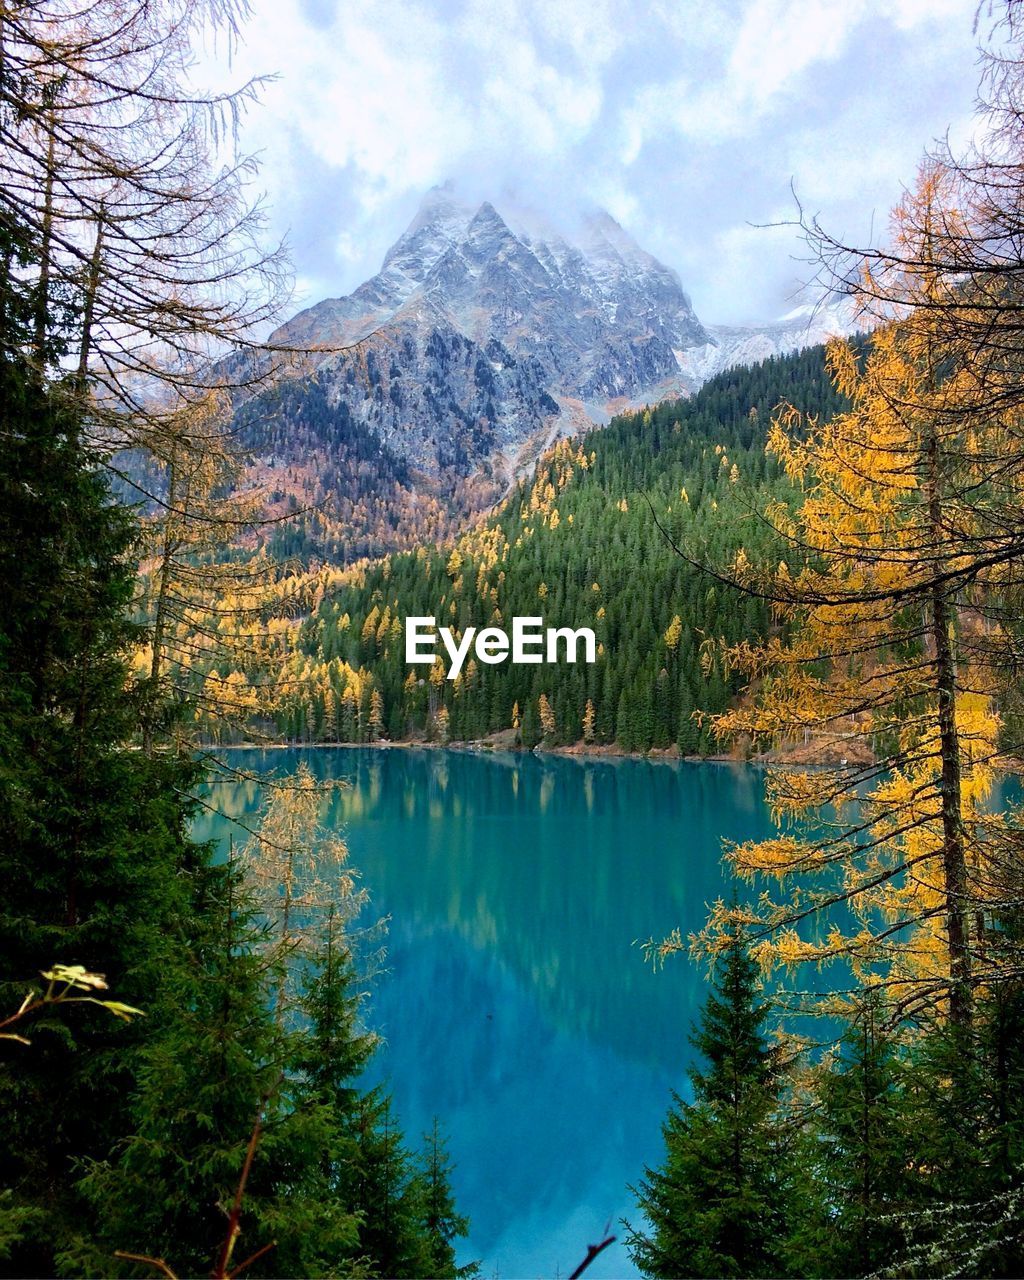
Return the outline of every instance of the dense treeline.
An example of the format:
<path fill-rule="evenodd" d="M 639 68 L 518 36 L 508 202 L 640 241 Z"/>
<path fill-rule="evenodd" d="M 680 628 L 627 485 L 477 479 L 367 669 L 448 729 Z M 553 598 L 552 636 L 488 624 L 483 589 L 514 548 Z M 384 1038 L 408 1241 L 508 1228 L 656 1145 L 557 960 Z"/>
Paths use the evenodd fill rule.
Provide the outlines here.
<path fill-rule="evenodd" d="M 243 1200 L 244 1253 L 277 1241 L 273 1251 L 249 1268 L 253 1274 L 455 1274 L 451 1236 L 465 1227 L 451 1207 L 446 1156 L 436 1133 L 420 1158 L 400 1136 L 387 1096 L 355 1084 L 375 1042 L 362 1027 L 352 940 L 329 924 L 295 976 L 301 988 L 283 1019 L 274 996 L 295 965 L 292 942 L 272 947 L 242 860 L 220 861 L 188 837 L 199 770 L 189 751 L 136 747 L 158 691 L 131 677 L 131 655 L 143 637 L 128 615 L 136 587 L 139 526 L 132 513 L 112 500 L 100 459 L 83 441 L 81 389 L 73 379 L 43 379 L 21 354 L 23 295 L 9 284 L 0 358 L 6 442 L 0 467 L 0 567 L 8 594 L 0 629 L 0 869 L 6 886 L 0 911 L 0 989 L 5 1017 L 17 1010 L 28 986 L 57 961 L 104 975 L 117 998 L 145 1014 L 126 1026 L 101 1008 L 44 1009 L 23 1029 L 27 1042 L 6 1040 L 0 1061 L 5 1189 L 0 1205 L 0 1273 L 21 1276 L 135 1273 L 135 1265 L 115 1261 L 116 1250 L 167 1258 L 189 1275 L 209 1272 L 228 1233 L 227 1212 L 258 1120 L 260 1138 Z M 27 262 L 32 242 L 7 242 Z M 318 842 L 307 828 L 297 838 L 314 851 Z"/>
<path fill-rule="evenodd" d="M 799 501 L 772 516 L 784 540 L 807 553 L 798 570 L 766 561 L 736 573 L 745 589 L 771 599 L 785 630 L 757 642 L 726 647 L 721 658 L 751 681 L 750 695 L 715 720 L 720 735 L 777 747 L 798 731 L 819 735 L 835 749 L 831 767 L 809 773 L 782 758 L 769 765 L 765 784 L 779 830 L 727 848 L 726 861 L 750 890 L 711 905 L 707 927 L 688 941 L 677 930 L 655 948 L 662 956 L 693 949 L 716 966 L 716 985 L 695 1040 L 708 1065 L 692 1074 L 693 1098 L 675 1101 L 665 1127 L 665 1159 L 637 1189 L 647 1220 L 633 1234 L 634 1256 L 647 1275 L 1015 1276 L 1024 1268 L 1024 1064 L 1021 1035 L 1024 1012 L 1024 836 L 1020 807 L 1007 799 L 1006 774 L 1020 774 L 1020 627 L 1024 556 L 1024 416 L 1019 289 L 1022 242 L 1024 31 L 1017 6 L 1007 6 L 983 50 L 978 140 L 958 156 L 945 143 L 929 156 L 893 212 L 890 242 L 856 252 L 809 228 L 839 284 L 879 321 L 861 358 L 843 342 L 829 346 L 830 371 L 849 406 L 816 422 L 785 412 L 774 421 L 767 446 L 799 489 Z M 827 966 L 834 976 L 825 1000 L 804 994 L 804 1003 L 847 1024 L 841 1038 L 825 1023 L 825 1054 L 804 1056 L 791 1034 L 771 1043 L 761 983 L 781 967 L 794 975 Z"/>
<path fill-rule="evenodd" d="M 293 689 L 281 693 L 277 726 L 289 739 L 362 741 L 381 736 L 465 740 L 506 731 L 527 747 L 589 741 L 640 751 L 677 745 L 684 753 L 709 752 L 713 740 L 692 713 L 723 711 L 740 686 L 701 656 L 705 637 L 738 641 L 765 635 L 770 621 L 764 604 L 718 583 L 679 557 L 664 534 L 702 560 L 729 566 L 738 555 L 760 560 L 781 544 L 762 517 L 770 502 L 790 499 L 793 490 L 764 448 L 771 414 L 785 400 L 811 416 L 829 416 L 844 403 L 826 373 L 821 349 L 722 373 L 693 397 L 622 416 L 578 443 L 559 443 L 489 522 L 446 547 L 399 554 L 350 575 L 351 581 L 331 591 L 298 636 Z M 592 627 L 599 645 L 596 664 L 484 665 L 470 659 L 455 682 L 445 681 L 440 663 L 433 670 L 405 665 L 402 621 L 409 616 L 431 616 L 455 630 L 510 623 L 512 616 L 542 616 L 548 626 Z"/>
<path fill-rule="evenodd" d="M 665 1163 L 645 1171 L 631 1247 L 650 1276 L 1015 1275 L 1024 1267 L 1024 838 L 1017 813 L 993 813 L 994 777 L 1007 765 L 1002 705 L 1017 674 L 1024 525 L 1024 417 L 1018 313 L 1021 58 L 999 59 L 1002 124 L 995 168 L 974 154 L 955 181 L 927 172 L 897 216 L 900 261 L 858 275 L 890 305 L 865 352 L 838 345 L 724 374 L 693 398 L 623 416 L 583 441 L 559 442 L 491 520 L 449 544 L 292 580 L 253 561 L 219 534 L 253 526 L 243 501 L 222 514 L 231 460 L 205 358 L 265 315 L 239 302 L 253 227 L 230 171 L 211 177 L 195 97 L 184 95 L 192 35 L 233 12 L 232 4 L 158 0 L 139 11 L 99 0 L 86 8 L 18 5 L 1 26 L 0 205 L 0 575 L 7 591 L 0 619 L 0 1163 L 0 1274 L 453 1276 L 464 1222 L 453 1203 L 445 1144 L 436 1126 L 418 1153 L 405 1140 L 386 1093 L 359 1083 L 373 1049 L 361 995 L 375 942 L 342 839 L 320 827 L 322 793 L 307 771 L 272 785 L 247 845 L 220 857 L 189 834 L 203 777 L 188 730 L 228 706 L 302 741 L 502 736 L 508 744 L 616 743 L 627 749 L 712 750 L 712 732 L 772 747 L 813 728 L 845 748 L 828 771 L 775 770 L 768 796 L 785 829 L 727 851 L 737 873 L 774 889 L 715 904 L 695 947 L 714 963 L 714 985 L 694 1040 L 704 1060 L 665 1122 Z M 426 614 L 459 633 L 524 615 L 598 634 L 594 665 L 468 665 L 456 681 L 405 666 L 402 622 Z M 349 473 L 312 477 L 269 416 L 261 446 L 284 508 L 345 483 L 355 524 L 374 501 L 373 468 L 397 491 L 409 476 L 315 393 L 303 401 L 303 441 L 328 441 Z M 829 996 L 824 1055 L 772 1024 L 763 979 L 803 964 L 834 965 L 844 992 Z M 125 442 L 148 451 L 154 494 L 146 523 L 114 500 L 103 464 Z M 153 377 L 172 352 L 161 396 L 139 407 L 138 376 Z M 369 550 L 395 530 L 382 506 L 362 529 Z M 308 525 L 277 540 L 305 553 Z M 677 932 L 660 946 L 664 956 L 689 946 Z M 328 550 L 348 533 L 313 529 Z"/>
<path fill-rule="evenodd" d="M 240 407 L 234 421 L 240 444 L 250 456 L 248 476 L 263 486 L 270 509 L 294 512 L 294 518 L 275 527 L 270 542 L 275 558 L 349 563 L 362 557 L 381 555 L 396 546 L 441 536 L 448 526 L 443 507 L 426 493 L 416 492 L 408 464 L 383 442 L 374 429 L 355 420 L 344 400 L 334 403 L 319 379 L 300 384 L 291 378 Z"/>
<path fill-rule="evenodd" d="M 793 1038 L 780 1037 L 744 932 L 737 930 L 718 961 L 712 988 L 691 1041 L 703 1060 L 690 1071 L 690 1099 L 676 1096 L 664 1125 L 664 1161 L 646 1172 L 635 1193 L 644 1216 L 628 1229 L 631 1254 L 644 1275 L 660 1277 L 1016 1276 L 1024 1266 L 1024 1090 L 1024 984 L 1017 978 L 979 997 L 973 1030 L 966 1036 L 943 1020 L 918 1030 L 894 1022 L 892 1005 L 876 996 L 865 995 L 847 1015 L 834 1047 L 816 1061 L 804 1055 Z"/>
<path fill-rule="evenodd" d="M 0 165 L 6 173 L 0 210 L 0 572 L 6 594 L 0 624 L 0 1048 L 0 1274 L 13 1276 L 197 1274 L 438 1276 L 459 1274 L 451 1241 L 467 1230 L 452 1201 L 444 1139 L 436 1128 L 421 1149 L 404 1139 L 387 1094 L 359 1083 L 375 1044 L 363 1008 L 367 958 L 357 917 L 362 904 L 337 842 L 318 829 L 321 791 L 300 776 L 273 791 L 252 845 L 225 858 L 189 834 L 204 776 L 188 731 L 194 708 L 155 663 L 137 661 L 150 636 L 137 621 L 139 560 L 151 545 L 140 517 L 112 496 L 103 431 L 154 436 L 159 408 L 126 417 L 137 393 L 97 387 L 96 355 L 107 379 L 115 367 L 121 234 L 143 255 L 119 337 L 165 286 L 194 321 L 215 324 L 223 295 L 204 313 L 197 294 L 167 278 L 191 263 L 171 231 L 174 193 L 159 190 L 202 154 L 197 103 L 181 89 L 193 33 L 233 12 L 230 6 L 161 2 L 134 13 L 101 0 L 88 8 L 23 5 L 0 26 Z M 180 473 L 198 440 L 184 428 L 198 421 L 179 362 L 161 390 L 187 399 L 178 415 L 160 419 L 160 439 Z M 221 272 L 242 260 L 226 258 L 240 193 L 214 176 L 202 187 L 200 165 L 185 216 L 196 234 L 207 197 L 227 208 L 228 224 L 218 223 Z M 72 232 L 80 198 L 97 198 L 96 238 L 83 275 Z M 53 167 L 65 154 L 97 167 L 66 192 Z M 335 850 L 334 874 L 298 882 L 297 865 Z M 113 109 L 142 113 L 141 134 L 103 127 Z M 19 184 L 8 179 L 35 155 L 50 167 Z M 153 84 L 160 85 L 160 110 L 149 133 L 144 118 Z M 173 586 L 186 606 L 184 575 Z"/>

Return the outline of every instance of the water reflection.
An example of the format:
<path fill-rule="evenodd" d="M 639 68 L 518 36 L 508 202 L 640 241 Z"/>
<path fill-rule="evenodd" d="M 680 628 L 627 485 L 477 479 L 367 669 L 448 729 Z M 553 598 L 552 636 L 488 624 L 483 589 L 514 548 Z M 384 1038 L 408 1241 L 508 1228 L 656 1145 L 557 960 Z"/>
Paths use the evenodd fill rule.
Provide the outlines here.
<path fill-rule="evenodd" d="M 359 749 L 235 753 L 234 762 L 259 770 L 289 771 L 303 758 L 319 777 L 348 780 L 330 799 L 329 822 L 345 829 L 353 860 L 370 892 L 374 912 L 391 916 L 387 971 L 375 986 L 371 1020 L 387 1041 L 372 1070 L 389 1081 L 406 1128 L 415 1135 L 438 1113 L 450 1135 L 460 1206 L 472 1216 L 472 1237 L 465 1252 L 504 1277 L 567 1274 L 605 1227 L 633 1209 L 626 1185 L 660 1154 L 660 1127 L 672 1088 L 685 1087 L 689 1024 L 703 1000 L 703 972 L 683 959 L 654 974 L 636 943 L 679 926 L 685 933 L 703 923 L 706 903 L 723 893 L 720 841 L 756 838 L 770 832 L 758 771 L 744 767 L 403 750 Z M 260 800 L 255 783 L 217 786 L 217 804 L 229 816 L 251 824 Z M 587 1274 L 611 1276 L 630 1273 L 626 1252 L 616 1245 Z M 198 834 L 226 839 L 231 823 L 206 816 Z"/>

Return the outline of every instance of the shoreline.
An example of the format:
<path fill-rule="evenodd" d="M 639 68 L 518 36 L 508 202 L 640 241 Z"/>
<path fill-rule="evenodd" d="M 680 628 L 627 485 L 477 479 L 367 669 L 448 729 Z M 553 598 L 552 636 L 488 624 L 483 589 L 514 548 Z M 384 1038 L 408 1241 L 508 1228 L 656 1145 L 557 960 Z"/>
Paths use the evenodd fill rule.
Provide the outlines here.
<path fill-rule="evenodd" d="M 198 750 L 207 753 L 242 751 L 311 750 L 367 750 L 446 751 L 479 756 L 513 755 L 576 759 L 581 761 L 620 760 L 644 761 L 655 764 L 720 765 L 745 766 L 764 771 L 776 765 L 797 772 L 835 768 L 848 762 L 825 758 L 809 760 L 802 751 L 793 754 L 763 753 L 748 758 L 722 753 L 706 755 L 683 755 L 674 747 L 643 752 L 629 752 L 608 743 L 585 747 L 582 743 L 569 746 L 530 749 L 485 742 L 457 742 L 444 744 L 433 742 L 404 740 L 366 743 L 334 742 L 242 742 L 230 744 L 199 744 Z M 1024 760 L 1007 756 L 997 772 L 1009 776 L 1024 776 Z M 850 765 L 863 767 L 867 762 L 849 760 Z"/>
<path fill-rule="evenodd" d="M 772 761 L 762 758 L 745 759 L 721 753 L 709 755 L 683 755 L 673 748 L 653 749 L 649 752 L 630 752 L 611 744 L 599 744 L 585 748 L 580 744 L 546 748 L 538 747 L 529 749 L 492 743 L 465 741 L 447 743 L 407 740 L 358 743 L 332 741 L 316 742 L 268 742 L 248 741 L 229 744 L 199 743 L 199 751 L 211 753 L 226 751 L 326 750 L 403 750 L 450 751 L 483 756 L 502 754 L 545 757 L 552 756 L 592 760 L 611 760 L 622 759 L 673 764 L 738 764 L 762 767 Z"/>

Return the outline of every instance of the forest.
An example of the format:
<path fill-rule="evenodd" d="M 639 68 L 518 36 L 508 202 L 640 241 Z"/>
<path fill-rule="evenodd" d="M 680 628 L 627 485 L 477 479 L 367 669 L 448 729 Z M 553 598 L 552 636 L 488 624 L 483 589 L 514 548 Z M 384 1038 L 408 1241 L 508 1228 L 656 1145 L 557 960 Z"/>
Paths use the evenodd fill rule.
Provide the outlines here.
<path fill-rule="evenodd" d="M 683 754 L 707 754 L 716 748 L 709 725 L 697 723 L 695 711 L 724 712 L 740 682 L 707 656 L 706 640 L 766 636 L 770 612 L 761 600 L 714 580 L 678 555 L 674 546 L 694 544 L 696 555 L 725 567 L 741 556 L 757 561 L 791 552 L 760 514 L 769 504 L 789 500 L 794 487 L 765 448 L 774 408 L 787 400 L 815 418 L 833 415 L 844 403 L 826 373 L 824 351 L 816 349 L 717 376 L 688 401 L 669 401 L 618 419 L 578 441 L 558 442 L 490 520 L 442 547 L 398 553 L 346 575 L 298 630 L 290 669 L 294 679 L 276 699 L 273 729 L 293 741 L 480 740 L 496 734 L 521 747 L 616 743 L 627 752 L 676 747 Z M 591 666 L 484 666 L 471 659 L 455 681 L 446 682 L 443 662 L 425 676 L 404 662 L 403 617 L 437 616 L 439 624 L 460 630 L 533 614 L 551 626 L 592 627 L 598 639 L 598 662 Z M 262 672 L 244 673 L 255 684 Z"/>
<path fill-rule="evenodd" d="M 238 424 L 239 403 L 281 406 L 297 354 L 254 341 L 287 297 L 284 255 L 267 247 L 242 158 L 223 164 L 232 115 L 251 106 L 257 86 L 202 98 L 191 84 L 192 44 L 211 23 L 230 44 L 246 13 L 234 0 L 32 1 L 0 10 L 0 582 L 0 1108 L 0 1275 L 459 1277 L 480 1269 L 457 1255 L 474 1207 L 455 1203 L 443 1115 L 425 1135 L 408 1136 L 387 1089 L 364 1083 L 377 1044 L 369 990 L 387 940 L 339 831 L 323 825 L 325 790 L 308 769 L 262 779 L 259 819 L 225 850 L 194 839 L 196 815 L 241 767 L 215 748 L 249 736 L 303 742 L 470 741 L 523 750 L 569 746 L 761 758 L 775 833 L 722 850 L 735 890 L 709 906 L 704 928 L 648 941 L 652 966 L 703 965 L 709 992 L 692 1035 L 698 1060 L 667 1111 L 660 1159 L 637 1171 L 627 1244 L 647 1276 L 1018 1276 L 1024 1264 L 1024 818 L 995 785 L 1020 774 L 1024 533 L 1024 374 L 1021 315 L 1024 29 L 1015 5 L 1000 16 L 1001 52 L 983 63 L 979 140 L 963 155 L 938 146 L 897 208 L 885 246 L 845 246 L 810 221 L 805 232 L 833 285 L 858 297 L 865 336 L 721 374 L 690 399 L 661 403 L 555 445 L 488 518 L 445 540 L 383 555 L 388 519 L 375 500 L 408 480 L 397 457 L 369 475 L 375 444 L 346 436 L 337 458 L 363 559 L 336 563 L 348 532 L 312 537 L 292 493 L 253 484 L 253 449 L 281 450 L 271 422 Z M 428 613 L 457 630 L 539 613 L 550 626 L 594 626 L 599 662 L 580 666 L 406 671 L 400 622 Z M 445 531 L 433 507 L 409 539 Z"/>

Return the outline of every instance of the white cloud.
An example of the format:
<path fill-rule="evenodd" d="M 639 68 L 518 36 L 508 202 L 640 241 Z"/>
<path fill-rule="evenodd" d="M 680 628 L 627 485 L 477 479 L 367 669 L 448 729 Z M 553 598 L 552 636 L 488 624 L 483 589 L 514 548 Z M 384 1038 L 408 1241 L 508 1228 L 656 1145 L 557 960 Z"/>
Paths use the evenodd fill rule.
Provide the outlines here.
<path fill-rule="evenodd" d="M 669 126 L 684 138 L 714 143 L 746 134 L 760 126 L 766 117 L 794 106 L 808 72 L 838 60 L 858 35 L 870 53 L 871 43 L 886 40 L 888 19 L 903 33 L 925 25 L 955 31 L 960 44 L 968 45 L 975 0 L 938 0 L 935 5 L 909 0 L 747 0 L 739 22 L 730 30 L 715 22 L 718 61 L 704 57 L 699 79 L 691 70 L 667 82 L 641 86 L 622 115 L 623 163 L 633 163 L 648 136 Z M 902 97 L 907 85 L 881 86 L 883 100 Z"/>
<path fill-rule="evenodd" d="M 728 303 L 704 314 L 709 321 L 739 324 L 770 320 L 782 315 L 800 300 L 802 281 L 807 275 L 796 259 L 800 247 L 791 229 L 785 224 L 792 221 L 793 209 L 780 204 L 765 212 L 765 222 L 760 225 L 741 223 L 725 227 L 714 234 L 702 248 L 715 264 L 714 289 Z M 765 286 L 770 286 L 771 292 L 766 299 Z M 694 302 L 705 301 L 698 296 Z"/>
<path fill-rule="evenodd" d="M 630 43 L 632 23 L 624 20 L 622 7 L 611 0 L 590 0 L 584 5 L 578 0 L 536 0 L 533 6 L 534 20 L 538 29 L 544 36 L 572 51 L 581 67 L 599 69 L 606 65 L 623 45 Z"/>
<path fill-rule="evenodd" d="M 729 59 L 727 75 L 727 85 L 752 111 L 761 112 L 810 65 L 835 58 L 864 16 L 867 0 L 845 0 L 840 4 L 823 0 L 753 0 L 747 8 Z"/>
<path fill-rule="evenodd" d="M 254 0 L 254 17 L 236 61 L 235 73 L 280 72 L 245 131 L 244 143 L 263 152 L 263 177 L 279 222 L 291 226 L 299 273 L 315 295 L 347 291 L 374 270 L 423 190 L 449 176 L 469 178 L 483 196 L 510 188 L 554 213 L 577 203 L 602 203 L 678 270 L 708 319 L 781 310 L 795 271 L 780 237 L 742 231 L 747 222 L 767 222 L 786 201 L 789 179 L 827 216 L 848 219 L 889 205 L 912 174 L 918 152 L 952 121 L 962 121 L 973 96 L 973 0 L 658 0 L 627 8 L 614 0 L 369 0 L 358 7 L 318 0 L 315 14 L 299 0 Z"/>

